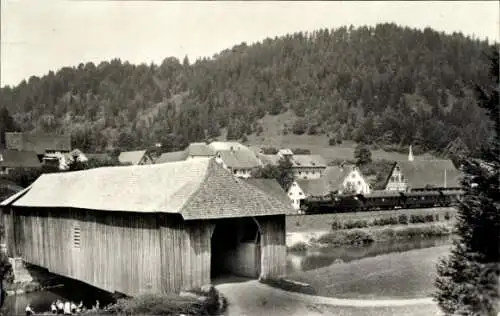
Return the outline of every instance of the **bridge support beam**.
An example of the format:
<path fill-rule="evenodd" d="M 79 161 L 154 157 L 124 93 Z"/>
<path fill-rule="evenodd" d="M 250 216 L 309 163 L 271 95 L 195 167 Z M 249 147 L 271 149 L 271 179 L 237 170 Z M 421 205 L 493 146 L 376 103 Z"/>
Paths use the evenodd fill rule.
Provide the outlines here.
<path fill-rule="evenodd" d="M 11 263 L 13 271 L 14 276 L 14 280 L 13 283 L 26 283 L 34 281 L 32 276 L 26 267 L 26 266 L 24 262 L 21 257 L 17 257 L 15 258 L 9 258 L 9 262 Z"/>

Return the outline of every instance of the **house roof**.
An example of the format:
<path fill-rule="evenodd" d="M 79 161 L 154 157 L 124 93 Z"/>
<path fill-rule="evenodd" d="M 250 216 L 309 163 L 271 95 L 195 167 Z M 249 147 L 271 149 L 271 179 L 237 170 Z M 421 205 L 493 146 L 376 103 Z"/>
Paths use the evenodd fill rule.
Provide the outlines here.
<path fill-rule="evenodd" d="M 102 211 L 112 211 L 146 213 L 163 213 L 180 214 L 185 220 L 290 214 L 296 213 L 289 203 L 285 203 L 279 199 L 236 177 L 209 158 L 200 158 L 186 161 L 140 166 L 106 167 L 80 171 L 51 174 L 43 174 L 28 188 L 11 197 L 0 204 L 21 207 L 53 208 L 64 207 Z"/>
<path fill-rule="evenodd" d="M 415 161 L 399 161 L 394 163 L 386 183 L 386 185 L 396 166 L 400 167 L 403 174 L 407 180 L 409 188 L 425 188 L 426 186 L 439 187 L 445 187 L 445 173 L 446 175 L 446 187 L 460 187 L 460 180 L 463 174 L 457 169 L 456 169 L 451 160 L 417 160 Z"/>
<path fill-rule="evenodd" d="M 261 160 L 264 165 L 270 164 L 271 165 L 276 165 L 279 163 L 280 157 L 277 155 L 257 154 L 258 158 Z"/>
<path fill-rule="evenodd" d="M 28 151 L 6 150 L 0 150 L 0 167 L 13 168 L 37 168 L 41 166 L 41 164 L 37 156 L 37 153 L 33 151 Z"/>
<path fill-rule="evenodd" d="M 300 180 L 296 180 L 297 183 L 301 190 L 304 192 L 305 196 L 324 196 L 330 193 L 329 187 L 326 180 L 323 178 L 318 178 L 320 179 Z"/>
<path fill-rule="evenodd" d="M 294 168 L 306 167 L 310 168 L 315 167 L 323 167 L 323 168 L 327 166 L 326 163 L 322 157 L 318 155 L 294 155 L 290 158 Z"/>
<path fill-rule="evenodd" d="M 84 153 L 85 156 L 90 160 L 98 160 L 102 161 L 111 160 L 112 158 L 109 154 L 105 153 Z"/>
<path fill-rule="evenodd" d="M 261 165 L 259 160 L 255 154 L 251 150 L 247 149 L 240 149 L 238 150 L 223 150 L 218 152 L 219 156 L 226 166 L 230 168 L 249 169 L 258 167 Z"/>
<path fill-rule="evenodd" d="M 265 193 L 267 193 L 275 197 L 285 203 L 290 203 L 290 199 L 288 197 L 286 193 L 275 179 L 250 178 L 244 180 L 257 188 L 258 188 Z"/>
<path fill-rule="evenodd" d="M 164 163 L 182 161 L 187 159 L 187 152 L 185 151 L 177 151 L 173 152 L 169 152 L 161 154 L 156 160 L 155 163 Z"/>
<path fill-rule="evenodd" d="M 10 149 L 28 151 L 34 151 L 39 155 L 43 154 L 48 150 L 59 151 L 63 151 L 63 152 L 71 150 L 71 140 L 70 136 L 63 135 L 47 134 L 21 133 L 16 133 L 6 132 L 5 135 L 6 147 Z"/>
<path fill-rule="evenodd" d="M 139 150 L 137 151 L 133 151 L 121 152 L 118 158 L 120 163 L 129 163 L 133 165 L 137 165 L 144 156 L 146 154 L 146 150 Z"/>
<path fill-rule="evenodd" d="M 326 168 L 323 177 L 327 181 L 331 191 L 334 191 L 340 188 L 346 178 L 356 167 L 354 166 L 348 165 L 350 166 L 339 167 L 341 166 L 330 166 Z M 358 170 L 360 173 L 359 169 Z"/>
<path fill-rule="evenodd" d="M 215 155 L 215 151 L 205 143 L 191 143 L 188 147 L 187 149 L 188 155 L 193 156 L 207 156 L 207 157 Z"/>
<path fill-rule="evenodd" d="M 323 196 L 331 192 L 334 192 L 340 189 L 344 181 L 349 174 L 354 170 L 355 166 L 346 166 L 342 168 L 338 166 L 331 167 L 327 167 L 322 177 L 318 179 L 302 180 L 298 180 L 296 181 L 299 186 L 304 192 L 304 194 L 312 196 Z"/>

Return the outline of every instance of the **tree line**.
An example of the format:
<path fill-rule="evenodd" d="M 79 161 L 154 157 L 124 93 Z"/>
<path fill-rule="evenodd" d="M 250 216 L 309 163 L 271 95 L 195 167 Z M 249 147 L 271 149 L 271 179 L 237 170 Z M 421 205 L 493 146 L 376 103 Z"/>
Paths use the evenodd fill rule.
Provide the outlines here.
<path fill-rule="evenodd" d="M 242 43 L 208 58 L 201 58 L 192 63 L 186 58 L 181 61 L 172 57 L 165 58 L 161 64 L 134 64 L 116 59 L 95 64 L 90 62 L 49 72 L 41 77 L 33 76 L 13 87 L 7 86 L 0 89 L 0 106 L 7 109 L 20 130 L 71 134 L 73 146 L 88 152 L 97 152 L 112 148 L 126 150 L 148 147 L 160 141 L 165 151 L 182 149 L 190 142 L 214 138 L 225 132 L 228 139 L 238 140 L 263 129 L 258 120 L 266 115 L 276 115 L 288 110 L 294 111 L 296 119 L 293 126 L 283 126 L 284 132 L 330 135 L 332 145 L 347 139 L 368 144 L 373 143 L 399 147 L 413 143 L 417 151 L 439 151 L 458 137 L 474 151 L 487 138 L 489 130 L 483 109 L 475 107 L 474 84 L 488 84 L 488 63 L 485 53 L 492 45 L 488 42 L 457 33 L 449 35 L 428 28 L 420 30 L 389 24 L 380 24 L 373 27 L 344 27 L 297 33 L 267 39 L 251 45 Z M 3 130 L 16 128 L 11 125 Z"/>

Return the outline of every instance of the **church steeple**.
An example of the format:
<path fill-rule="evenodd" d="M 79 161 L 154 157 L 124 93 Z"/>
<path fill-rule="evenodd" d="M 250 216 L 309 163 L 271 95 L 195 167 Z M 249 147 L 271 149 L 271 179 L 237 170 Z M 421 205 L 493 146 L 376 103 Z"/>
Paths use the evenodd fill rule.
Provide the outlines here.
<path fill-rule="evenodd" d="M 414 161 L 414 158 L 412 150 L 412 145 L 410 145 L 409 148 L 409 152 L 408 161 Z"/>

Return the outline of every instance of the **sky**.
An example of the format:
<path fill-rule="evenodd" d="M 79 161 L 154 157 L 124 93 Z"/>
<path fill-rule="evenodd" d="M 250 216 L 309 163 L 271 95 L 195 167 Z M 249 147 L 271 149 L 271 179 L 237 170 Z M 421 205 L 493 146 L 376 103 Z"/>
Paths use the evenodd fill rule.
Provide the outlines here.
<path fill-rule="evenodd" d="M 249 44 L 271 37 L 302 31 L 348 26 L 373 25 L 386 22 L 422 29 L 428 26 L 447 33 L 457 32 L 498 43 L 500 37 L 499 8 L 497 1 L 451 1 L 447 2 L 427 1 L 414 2 L 384 1 L 365 1 L 285 2 L 279 1 L 271 2 L 203 1 L 199 2 L 123 1 L 1 0 L 1 57 L 0 86 L 15 85 L 33 75 L 44 75 L 50 70 L 56 71 L 65 66 L 72 66 L 91 61 L 95 63 L 116 58 L 136 63 L 160 63 L 167 57 L 173 56 L 182 59 L 186 54 L 191 61 L 201 57 L 208 57 L 242 42 Z"/>

